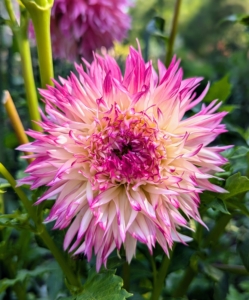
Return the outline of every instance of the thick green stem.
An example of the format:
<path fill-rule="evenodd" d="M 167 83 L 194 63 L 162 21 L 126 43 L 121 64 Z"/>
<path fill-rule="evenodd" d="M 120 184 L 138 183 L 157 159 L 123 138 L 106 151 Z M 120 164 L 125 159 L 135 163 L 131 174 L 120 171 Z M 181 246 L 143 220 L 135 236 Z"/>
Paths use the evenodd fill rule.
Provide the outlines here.
<path fill-rule="evenodd" d="M 231 220 L 232 216 L 227 214 L 224 214 L 220 216 L 215 225 L 208 235 L 205 239 L 204 243 L 204 247 L 206 247 L 210 245 L 210 243 L 212 247 L 216 245 L 222 233 L 224 232 L 225 228 L 229 222 Z"/>
<path fill-rule="evenodd" d="M 29 18 L 26 10 L 21 9 L 21 15 L 20 26 L 17 24 L 14 13 L 11 1 L 9 0 L 5 0 L 5 5 L 9 15 L 13 32 L 18 44 L 19 51 L 21 58 L 21 62 L 24 81 L 27 101 L 29 112 L 30 117 L 31 121 L 35 121 L 31 123 L 33 130 L 41 131 L 41 127 L 35 123 L 41 120 L 39 111 L 37 93 L 35 84 L 33 71 L 31 58 L 30 47 L 28 37 L 28 24 Z"/>
<path fill-rule="evenodd" d="M 17 22 L 16 21 L 16 19 L 12 4 L 11 0 L 4 0 L 5 6 L 6 9 L 10 18 L 10 21 L 13 23 Z"/>
<path fill-rule="evenodd" d="M 216 245 L 221 235 L 224 231 L 225 228 L 229 222 L 231 218 L 231 215 L 225 214 L 223 214 L 216 223 L 214 227 L 210 232 L 208 236 L 205 238 L 204 247 L 211 246 L 212 247 Z M 190 265 L 186 270 L 175 291 L 173 294 L 173 297 L 183 297 L 186 293 L 188 289 L 189 286 L 197 273 L 194 270 Z"/>
<path fill-rule="evenodd" d="M 165 255 L 162 261 L 161 267 L 160 268 L 156 275 L 155 272 L 155 265 L 154 268 L 152 263 L 153 272 L 153 276 L 154 278 L 153 283 L 154 281 L 153 289 L 151 297 L 151 300 L 158 300 L 161 294 L 162 290 L 164 286 L 165 280 L 170 262 L 170 258 L 166 255 Z M 173 249 L 172 250 L 170 253 L 170 257 L 172 255 Z"/>
<path fill-rule="evenodd" d="M 54 76 L 53 67 L 52 52 L 51 47 L 50 24 L 50 18 L 52 3 L 53 1 L 40 0 L 35 3 L 32 1 L 22 1 L 28 10 L 30 14 L 33 24 L 35 32 L 37 47 L 38 54 L 41 83 L 42 88 L 46 88 L 46 85 L 53 85 L 52 79 Z"/>
<path fill-rule="evenodd" d="M 0 163 L 0 172 L 4 177 L 10 184 L 19 197 L 28 213 L 31 218 L 35 223 L 37 227 L 38 231 L 38 233 L 44 242 L 50 250 L 54 256 L 64 273 L 68 281 L 71 285 L 75 287 L 74 289 L 79 291 L 81 289 L 81 285 L 79 280 L 68 265 L 65 258 L 53 241 L 46 230 L 45 226 L 37 221 L 37 217 L 36 212 L 31 203 L 21 188 L 17 187 L 16 186 L 16 182 L 14 179 L 4 166 Z"/>
<path fill-rule="evenodd" d="M 39 235 L 50 250 L 53 255 L 57 261 L 64 273 L 69 283 L 74 286 L 76 292 L 79 292 L 81 289 L 81 285 L 79 280 L 75 275 L 69 266 L 66 259 L 65 258 L 57 247 L 54 242 L 45 228 L 44 224 L 43 226 L 43 230 Z"/>
<path fill-rule="evenodd" d="M 30 46 L 27 34 L 28 18 L 27 12 L 23 12 L 21 19 L 21 27 L 19 33 L 17 36 L 18 46 L 21 58 L 21 62 L 24 81 L 27 100 L 30 117 L 31 121 L 35 121 L 31 123 L 33 130 L 42 131 L 41 127 L 35 123 L 41 119 L 39 111 L 38 101 L 36 88 L 35 84 L 31 57 Z"/>
<path fill-rule="evenodd" d="M 129 266 L 128 262 L 125 262 L 123 266 L 123 270 L 122 274 L 124 285 L 123 283 L 124 290 L 125 288 L 128 292 L 130 288 L 130 264 Z"/>
<path fill-rule="evenodd" d="M 153 287 L 157 286 L 156 285 L 157 279 L 157 273 L 156 264 L 153 256 L 150 255 L 149 257 L 152 269 L 153 279 Z"/>
<path fill-rule="evenodd" d="M 169 259 L 166 255 L 165 256 L 162 262 L 161 268 L 160 268 L 158 273 L 156 277 L 156 280 L 154 280 L 154 285 L 151 297 L 151 300 L 158 300 L 160 296 L 164 285 L 165 279 L 167 272 L 170 260 Z"/>
<path fill-rule="evenodd" d="M 168 67 L 172 58 L 173 51 L 175 39 L 177 31 L 178 21 L 180 9 L 181 4 L 181 0 L 176 0 L 174 11 L 173 22 L 172 20 L 172 25 L 169 38 L 167 45 L 167 50 L 165 62 L 165 65 Z"/>
<path fill-rule="evenodd" d="M 194 278 L 196 274 L 196 273 L 192 268 L 190 265 L 185 271 L 183 276 L 179 282 L 175 290 L 172 295 L 172 296 L 176 298 L 177 297 L 182 297 L 186 295 L 188 288 L 190 284 Z"/>

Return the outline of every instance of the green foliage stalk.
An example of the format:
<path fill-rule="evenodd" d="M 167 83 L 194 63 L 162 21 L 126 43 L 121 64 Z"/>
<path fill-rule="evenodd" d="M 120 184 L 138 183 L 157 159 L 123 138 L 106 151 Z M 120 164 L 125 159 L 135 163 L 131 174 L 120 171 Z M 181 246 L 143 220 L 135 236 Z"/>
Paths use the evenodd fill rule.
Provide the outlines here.
<path fill-rule="evenodd" d="M 37 94 L 32 65 L 30 46 L 28 38 L 28 23 L 29 19 L 27 11 L 21 8 L 21 15 L 20 26 L 18 26 L 13 9 L 12 4 L 10 0 L 5 0 L 5 5 L 9 15 L 12 29 L 15 37 L 17 41 L 18 47 L 20 53 L 22 69 L 27 101 L 30 118 L 32 122 L 31 123 L 32 128 L 37 131 L 41 131 L 41 128 L 36 122 L 40 121 L 41 119 L 38 107 L 38 99 Z"/>
<path fill-rule="evenodd" d="M 29 12 L 30 16 L 32 20 L 35 32 L 37 47 L 39 63 L 39 67 L 41 80 L 41 84 L 42 88 L 46 88 L 47 85 L 53 85 L 52 78 L 54 78 L 53 65 L 51 44 L 50 27 L 50 22 L 51 8 L 53 4 L 53 0 L 40 0 L 35 2 L 27 0 L 23 0 L 23 3 Z"/>
<path fill-rule="evenodd" d="M 166 255 L 163 257 L 161 265 L 158 271 L 156 270 L 155 265 L 154 263 L 152 267 L 153 267 L 153 289 L 151 297 L 151 300 L 158 300 L 160 297 L 163 288 L 165 283 L 165 279 L 167 274 L 170 262 L 170 258 L 172 255 L 174 249 L 174 245 L 172 249 L 170 252 L 170 257 L 169 257 Z"/>
<path fill-rule="evenodd" d="M 10 184 L 22 202 L 30 217 L 36 224 L 37 232 L 43 241 L 47 246 L 50 250 L 54 256 L 64 273 L 73 290 L 77 291 L 77 292 L 81 290 L 81 285 L 79 280 L 67 263 L 66 259 L 57 247 L 52 239 L 48 233 L 44 225 L 38 222 L 38 217 L 34 208 L 29 200 L 21 188 L 15 186 L 17 183 L 5 167 L 0 163 L 0 172 L 3 176 Z"/>
<path fill-rule="evenodd" d="M 180 10 L 181 2 L 181 0 L 176 0 L 175 6 L 174 13 L 171 30 L 168 43 L 167 44 L 167 51 L 166 55 L 165 64 L 167 66 L 169 66 L 173 54 L 174 44 L 177 32 L 178 22 Z"/>

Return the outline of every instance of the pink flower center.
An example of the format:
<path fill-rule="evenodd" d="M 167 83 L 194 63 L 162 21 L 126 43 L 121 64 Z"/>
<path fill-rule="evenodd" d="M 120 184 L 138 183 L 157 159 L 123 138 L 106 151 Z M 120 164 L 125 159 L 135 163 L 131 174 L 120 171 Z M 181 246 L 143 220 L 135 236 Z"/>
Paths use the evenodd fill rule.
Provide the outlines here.
<path fill-rule="evenodd" d="M 114 184 L 135 183 L 142 180 L 157 182 L 160 180 L 160 162 L 166 156 L 166 152 L 159 137 L 160 132 L 157 128 L 155 123 L 150 120 L 145 114 L 137 113 L 133 115 L 128 113 L 124 114 L 120 114 L 114 118 L 108 116 L 104 118 L 96 133 L 91 136 L 91 145 L 89 153 L 91 167 L 96 171 L 92 185 L 97 189 L 104 190 Z"/>

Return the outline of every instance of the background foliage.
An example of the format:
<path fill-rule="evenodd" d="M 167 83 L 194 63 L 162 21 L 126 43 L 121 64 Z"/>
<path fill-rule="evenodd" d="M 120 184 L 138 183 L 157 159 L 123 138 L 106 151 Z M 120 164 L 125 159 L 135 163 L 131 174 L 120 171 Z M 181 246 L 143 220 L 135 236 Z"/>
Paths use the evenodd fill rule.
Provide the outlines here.
<path fill-rule="evenodd" d="M 225 179 L 220 184 L 231 193 L 218 195 L 206 191 L 202 196 L 200 211 L 210 231 L 194 223 L 190 225 L 196 230 L 193 241 L 188 245 L 176 244 L 169 267 L 161 299 L 189 299 L 206 300 L 211 299 L 244 300 L 249 299 L 249 251 L 249 181 L 247 177 L 249 173 L 249 83 L 248 79 L 249 69 L 249 28 L 246 16 L 249 8 L 249 0 L 183 0 L 180 15 L 178 32 L 174 51 L 182 60 L 185 77 L 194 76 L 204 76 L 205 80 L 198 90 L 201 91 L 208 80 L 212 82 L 212 88 L 204 101 L 208 102 L 218 97 L 223 103 L 221 109 L 231 112 L 224 120 L 230 132 L 223 135 L 216 143 L 228 145 L 233 144 L 234 148 L 226 151 L 225 156 L 231 160 L 225 167 L 225 172 L 219 175 Z M 161 269 L 163 251 L 157 246 L 152 259 L 143 245 L 139 245 L 136 257 L 129 268 L 123 258 L 118 259 L 115 252 L 109 261 L 107 270 L 103 269 L 98 275 L 94 271 L 94 259 L 89 265 L 83 257 L 72 258 L 65 253 L 65 258 L 76 273 L 80 273 L 85 288 L 81 296 L 70 296 L 67 287 L 74 293 L 74 288 L 65 279 L 57 263 L 39 237 L 17 197 L 4 179 L 0 180 L 0 299 L 17 299 L 16 294 L 21 299 L 112 299 L 123 300 L 132 295 L 131 300 L 150 299 L 153 282 L 158 279 L 154 268 Z M 129 44 L 136 46 L 136 38 L 139 39 L 145 59 L 165 59 L 165 51 L 171 24 L 174 6 L 174 1 L 160 0 L 149 1 L 137 0 L 130 12 L 133 22 L 129 36 L 123 45 L 116 45 L 115 54 L 122 66 Z M 11 90 L 16 106 L 26 128 L 30 127 L 21 72 L 20 59 L 15 40 L 13 40 L 6 26 L 0 26 L 0 91 Z M 16 178 L 20 178 L 26 165 L 15 150 L 18 144 L 17 140 L 4 110 L 0 104 L 0 160 Z M 62 61 L 55 61 L 55 75 L 67 76 L 74 66 Z M 51 231 L 52 225 L 46 225 L 58 247 L 61 248 L 64 232 Z M 39 82 L 36 48 L 31 48 L 36 81 Z M 35 201 L 38 195 L 26 190 L 27 194 Z M 186 289 L 184 295 L 178 295 L 179 286 Z M 43 213 L 47 214 L 48 207 L 42 207 Z M 123 277 L 125 291 L 122 287 L 122 280 L 119 276 Z M 218 231 L 222 224 L 224 231 Z"/>

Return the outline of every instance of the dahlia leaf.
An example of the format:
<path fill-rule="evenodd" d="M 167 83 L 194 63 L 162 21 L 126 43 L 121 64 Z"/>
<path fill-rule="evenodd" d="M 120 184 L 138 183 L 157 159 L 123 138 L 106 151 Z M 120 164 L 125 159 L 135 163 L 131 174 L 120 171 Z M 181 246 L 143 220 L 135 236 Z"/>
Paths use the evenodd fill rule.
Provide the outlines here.
<path fill-rule="evenodd" d="M 224 105 L 217 110 L 219 111 L 225 111 L 230 113 L 237 109 L 241 108 L 240 107 L 239 105 Z"/>
<path fill-rule="evenodd" d="M 242 193 L 249 191 L 249 179 L 245 176 L 241 176 L 240 173 L 236 173 L 228 178 L 226 181 L 225 188 L 229 193 L 221 194 L 220 193 L 218 197 L 223 200 L 226 200 L 231 198 Z"/>
<path fill-rule="evenodd" d="M 249 15 L 247 15 L 249 14 L 245 15 L 237 14 L 239 15 L 234 14 L 232 15 L 231 15 L 223 19 L 221 22 L 228 21 L 236 23 L 239 23 L 243 25 L 248 27 L 249 25 Z"/>
<path fill-rule="evenodd" d="M 246 233 L 239 237 L 239 240 L 237 244 L 237 250 L 246 269 L 249 271 L 249 251 L 248 253 L 249 245 L 249 235 L 247 231 Z"/>
<path fill-rule="evenodd" d="M 186 246 L 179 243 L 176 243 L 175 249 L 174 250 L 173 255 L 170 262 L 168 273 L 174 272 L 179 270 L 187 268 L 188 264 L 189 266 L 190 258 L 194 255 L 195 251 L 195 250 L 189 247 L 186 247 Z"/>
<path fill-rule="evenodd" d="M 118 267 L 119 266 L 123 265 L 126 261 L 124 257 L 118 258 L 120 257 L 111 257 L 108 259 L 107 268 L 109 269 L 113 269 Z"/>
<path fill-rule="evenodd" d="M 229 283 L 226 274 L 225 275 L 223 271 L 223 274 L 219 282 L 216 282 L 214 286 L 214 300 L 227 299 L 228 290 L 229 288 Z"/>
<path fill-rule="evenodd" d="M 0 281 L 0 293 L 4 292 L 8 287 L 15 285 L 18 281 L 17 279 L 4 279 Z"/>
<path fill-rule="evenodd" d="M 208 205 L 214 209 L 219 211 L 225 214 L 230 214 L 230 212 L 228 210 L 225 202 L 221 200 L 216 198 L 217 199 L 215 199 Z"/>
<path fill-rule="evenodd" d="M 24 229 L 34 231 L 34 229 L 29 223 L 29 218 L 28 214 L 22 214 L 16 211 L 12 214 L 1 214 L 0 217 L 0 226 L 7 227 L 16 228 L 14 229 L 20 230 Z"/>
<path fill-rule="evenodd" d="M 232 86 L 230 82 L 229 81 L 229 76 L 228 74 L 224 76 L 224 77 L 212 84 L 205 98 L 205 102 L 211 102 L 215 99 L 218 99 L 224 103 L 227 100 L 231 93 Z"/>
<path fill-rule="evenodd" d="M 6 180 L 2 178 L 0 178 L 0 190 L 2 190 L 4 192 L 2 189 L 4 189 L 10 187 L 10 185 L 7 180 Z"/>
<path fill-rule="evenodd" d="M 46 272 L 53 271 L 54 269 L 54 267 L 44 266 L 38 266 L 36 269 L 32 270 L 27 270 L 21 269 L 23 270 L 18 271 L 16 278 L 12 279 L 6 279 L 6 278 L 0 281 L 0 293 L 4 292 L 7 288 L 14 285 L 18 282 L 22 282 L 26 279 L 30 277 L 35 277 L 41 275 Z"/>
<path fill-rule="evenodd" d="M 203 272 L 211 279 L 216 282 L 219 282 L 221 280 L 223 273 L 223 272 L 218 269 L 214 267 L 209 264 L 205 264 L 201 267 L 203 268 Z"/>
<path fill-rule="evenodd" d="M 236 159 L 244 157 L 249 153 L 249 148 L 248 148 L 244 146 L 238 146 L 227 150 L 223 153 L 227 154 L 225 155 L 224 156 L 230 159 Z"/>
<path fill-rule="evenodd" d="M 115 275 L 115 271 L 112 270 L 103 271 L 98 273 L 91 271 L 87 280 L 83 287 L 83 292 L 79 295 L 66 298 L 66 300 L 109 300 L 109 299 L 116 300 L 123 300 L 128 298 L 132 296 L 132 295 L 122 288 L 123 282 L 121 278 Z"/>
<path fill-rule="evenodd" d="M 165 20 L 162 18 L 158 16 L 156 16 L 149 22 L 146 28 L 147 32 L 152 35 L 156 37 L 158 37 L 166 41 L 169 39 L 167 35 L 165 35 Z"/>
<path fill-rule="evenodd" d="M 3 25 L 4 25 L 8 22 L 10 22 L 10 20 L 7 20 L 1 16 L 0 17 L 0 26 Z"/>
<path fill-rule="evenodd" d="M 238 210 L 239 208 L 240 213 L 245 214 L 243 215 L 249 216 L 249 211 L 245 205 L 246 204 L 241 203 L 238 201 L 230 201 L 232 202 L 227 202 L 227 206 L 231 209 L 236 209 Z"/>
<path fill-rule="evenodd" d="M 223 201 L 219 199 L 218 198 L 219 194 L 218 196 L 216 193 L 208 191 L 205 191 L 201 196 L 201 202 L 200 207 L 199 209 L 201 213 L 204 213 L 208 208 L 212 208 L 217 210 L 223 212 L 222 210 L 226 210 L 222 204 L 218 201 Z"/>

